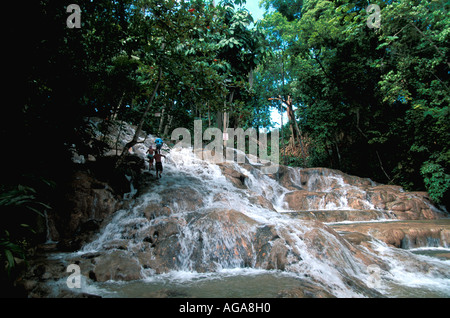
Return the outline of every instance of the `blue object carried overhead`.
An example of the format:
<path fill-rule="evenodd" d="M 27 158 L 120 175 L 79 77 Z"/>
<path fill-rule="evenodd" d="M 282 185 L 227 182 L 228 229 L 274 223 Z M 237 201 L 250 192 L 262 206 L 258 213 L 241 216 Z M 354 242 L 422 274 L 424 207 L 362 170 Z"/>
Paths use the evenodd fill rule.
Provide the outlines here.
<path fill-rule="evenodd" d="M 156 149 L 159 151 L 160 151 L 163 145 L 163 140 L 161 138 L 157 138 L 155 141 L 156 145 Z"/>

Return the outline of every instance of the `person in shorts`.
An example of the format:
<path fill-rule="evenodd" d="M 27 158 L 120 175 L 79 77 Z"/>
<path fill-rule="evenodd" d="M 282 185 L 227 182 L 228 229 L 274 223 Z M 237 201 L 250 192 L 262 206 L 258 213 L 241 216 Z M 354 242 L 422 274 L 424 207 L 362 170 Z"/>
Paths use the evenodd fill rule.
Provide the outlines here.
<path fill-rule="evenodd" d="M 152 145 L 150 145 L 148 150 L 147 153 L 147 157 L 149 160 L 149 170 L 152 170 L 153 169 L 153 165 L 154 155 L 156 151 L 152 147 Z"/>
<path fill-rule="evenodd" d="M 156 170 L 156 178 L 161 178 L 161 174 L 163 171 L 162 160 L 161 162 L 162 157 L 166 158 L 166 156 L 161 154 L 160 152 L 156 151 L 155 155 L 154 155 Z"/>

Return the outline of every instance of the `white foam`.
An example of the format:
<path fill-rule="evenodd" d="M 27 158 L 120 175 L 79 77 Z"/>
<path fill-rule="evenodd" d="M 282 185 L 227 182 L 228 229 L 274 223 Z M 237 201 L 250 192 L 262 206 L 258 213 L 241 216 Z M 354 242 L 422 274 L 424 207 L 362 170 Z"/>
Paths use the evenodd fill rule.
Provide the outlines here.
<path fill-rule="evenodd" d="M 241 255 L 235 255 L 233 251 L 242 241 L 251 242 L 253 235 L 259 226 L 271 226 L 278 232 L 288 251 L 288 259 L 286 271 L 291 274 L 301 276 L 307 275 L 327 288 L 330 292 L 339 297 L 362 297 L 362 295 L 352 290 L 346 282 L 349 277 L 368 283 L 371 278 L 366 266 L 354 256 L 352 251 L 333 234 L 321 229 L 323 248 L 330 256 L 317 257 L 320 253 L 304 239 L 305 234 L 312 230 L 306 223 L 276 212 L 286 209 L 283 196 L 290 191 L 282 186 L 275 180 L 255 169 L 247 169 L 235 163 L 230 163 L 233 169 L 247 176 L 245 184 L 249 189 L 238 189 L 223 174 L 219 166 L 200 159 L 193 153 L 192 148 L 174 148 L 168 153 L 164 165 L 163 178 L 151 187 L 151 191 L 136 199 L 132 209 L 117 211 L 95 240 L 83 247 L 83 252 L 102 250 L 104 244 L 114 240 L 123 240 L 123 232 L 136 225 L 140 225 L 134 238 L 129 238 L 128 249 L 138 247 L 143 238 L 139 234 L 139 230 L 143 231 L 158 222 L 158 218 L 151 220 L 143 217 L 142 211 L 150 203 L 164 204 L 163 199 L 170 189 L 184 187 L 195 191 L 202 196 L 203 206 L 194 212 L 201 214 L 213 209 L 234 209 L 254 220 L 255 225 L 246 225 L 239 228 L 244 232 L 235 231 L 231 234 L 225 231 L 221 225 L 209 219 L 185 222 L 186 226 L 180 227 L 177 238 L 182 250 L 177 257 L 178 267 L 168 273 L 156 275 L 153 270 L 143 269 L 142 274 L 147 282 L 160 281 L 171 281 L 184 282 L 223 277 L 229 275 L 255 275 L 266 271 L 259 269 L 245 268 L 249 261 L 244 262 Z M 406 286 L 424 286 L 449 290 L 448 279 L 438 271 L 430 275 L 407 271 L 409 262 L 403 260 L 403 256 L 392 252 L 390 248 L 379 244 L 376 248 L 377 254 L 373 257 L 380 258 L 392 268 L 381 275 L 383 282 L 377 289 L 386 293 L 386 281 L 390 279 Z M 312 191 L 317 187 L 319 182 L 325 185 L 325 192 L 332 195 L 335 190 L 343 198 L 334 204 L 321 204 L 322 209 L 349 209 L 346 195 L 349 188 L 340 176 L 311 177 L 307 188 Z M 195 243 L 199 241 L 201 235 L 202 243 L 201 260 L 209 265 L 213 265 L 214 271 L 209 273 L 199 273 L 194 271 L 195 266 L 193 256 Z M 174 202 L 171 216 L 183 221 L 192 211 L 183 210 L 182 202 Z M 256 194 L 262 196 L 271 202 L 277 211 L 270 210 L 252 203 L 250 199 Z M 218 245 L 227 251 L 218 259 L 211 256 Z M 300 186 L 300 174 L 291 169 L 291 179 Z M 439 268 L 448 268 L 448 263 L 439 263 Z M 256 250 L 250 261 L 251 265 L 255 263 Z M 380 220 L 377 222 L 385 222 L 391 220 Z M 331 223 L 340 224 L 345 222 Z"/>

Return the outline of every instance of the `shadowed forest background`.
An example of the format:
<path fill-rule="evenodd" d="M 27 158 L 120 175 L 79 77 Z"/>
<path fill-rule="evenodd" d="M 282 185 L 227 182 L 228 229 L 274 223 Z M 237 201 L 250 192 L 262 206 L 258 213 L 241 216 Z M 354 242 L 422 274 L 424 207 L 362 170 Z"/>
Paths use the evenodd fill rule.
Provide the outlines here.
<path fill-rule="evenodd" d="M 4 275 L 9 275 L 15 264 L 14 257 L 25 257 L 26 249 L 42 239 L 33 229 L 36 225 L 36 217 L 57 206 L 64 192 L 64 181 L 72 166 L 72 150 L 84 155 L 101 155 L 103 144 L 88 139 L 87 117 L 126 121 L 169 141 L 171 132 L 178 127 L 193 129 L 194 119 L 202 119 L 204 127 L 273 129 L 270 112 L 274 109 L 289 116 L 280 133 L 281 164 L 304 167 L 328 167 L 383 183 L 399 185 L 410 191 L 427 191 L 434 203 L 448 205 L 450 197 L 450 123 L 449 118 L 450 84 L 450 5 L 445 0 L 416 0 L 394 1 L 262 0 L 261 5 L 266 11 L 263 19 L 256 22 L 243 6 L 245 0 L 208 1 L 204 0 L 182 1 L 169 0 L 77 1 L 81 9 L 81 28 L 68 28 L 66 7 L 72 2 L 41 0 L 10 12 L 20 12 L 21 17 L 6 26 L 6 44 L 10 49 L 4 62 L 13 72 L 7 83 L 7 94 L 13 97 L 9 105 L 4 105 L 0 128 L 4 145 L 1 168 L 0 209 L 2 213 L 0 255 L 7 264 Z M 365 8 L 373 2 L 381 7 L 381 28 L 367 27 L 368 13 Z"/>

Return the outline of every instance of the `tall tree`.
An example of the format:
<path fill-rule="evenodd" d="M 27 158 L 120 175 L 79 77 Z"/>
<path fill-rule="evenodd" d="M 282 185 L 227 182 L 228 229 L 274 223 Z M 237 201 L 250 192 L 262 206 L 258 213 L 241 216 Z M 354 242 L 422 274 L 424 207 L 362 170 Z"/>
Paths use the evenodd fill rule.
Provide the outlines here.
<path fill-rule="evenodd" d="M 267 14 L 263 23 L 268 31 L 276 31 L 280 42 L 286 47 L 285 57 L 286 76 L 282 82 L 298 103 L 296 112 L 300 125 L 313 141 L 310 151 L 309 165 L 325 165 L 356 174 L 369 176 L 379 181 L 398 183 L 409 189 L 420 189 L 425 186 L 433 199 L 438 202 L 449 198 L 449 155 L 448 120 L 443 120 L 448 115 L 449 95 L 449 35 L 446 29 L 449 5 L 443 1 L 414 0 L 385 2 L 381 4 L 381 29 L 368 28 L 367 1 L 340 1 L 314 0 L 301 2 L 301 11 L 293 14 L 281 9 L 288 1 L 264 1 L 266 6 L 277 10 Z"/>

